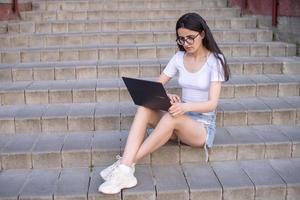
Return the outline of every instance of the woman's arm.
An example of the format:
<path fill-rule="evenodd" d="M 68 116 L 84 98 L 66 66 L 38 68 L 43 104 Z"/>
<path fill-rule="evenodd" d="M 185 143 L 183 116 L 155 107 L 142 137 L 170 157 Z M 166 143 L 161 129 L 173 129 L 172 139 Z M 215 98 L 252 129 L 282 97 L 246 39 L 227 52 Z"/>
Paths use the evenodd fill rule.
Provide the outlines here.
<path fill-rule="evenodd" d="M 218 104 L 219 97 L 220 95 L 222 82 L 217 82 L 213 81 L 215 82 L 211 82 L 211 84 L 209 92 L 209 97 L 207 102 L 191 103 L 176 103 L 171 106 L 169 110 L 169 111 L 173 116 L 177 116 L 191 111 L 194 112 L 199 112 L 203 113 L 210 112 L 215 110 Z"/>
<path fill-rule="evenodd" d="M 158 79 L 158 82 L 162 83 L 164 85 L 172 78 L 168 76 L 163 73 L 161 73 Z"/>

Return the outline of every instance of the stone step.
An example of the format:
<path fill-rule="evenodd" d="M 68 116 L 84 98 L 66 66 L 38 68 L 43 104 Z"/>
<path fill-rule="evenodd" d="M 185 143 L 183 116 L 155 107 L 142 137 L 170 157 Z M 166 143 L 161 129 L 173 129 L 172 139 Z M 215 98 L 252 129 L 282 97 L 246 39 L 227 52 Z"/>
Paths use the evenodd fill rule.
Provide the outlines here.
<path fill-rule="evenodd" d="M 123 76 L 142 77 L 158 77 L 161 72 L 165 67 L 169 60 L 170 59 L 139 59 L 130 61 L 120 60 L 114 60 L 105 62 L 103 61 L 73 61 L 33 63 L 7 64 L 0 64 L 0 82 L 13 82 L 22 81 L 45 80 L 63 80 L 100 79 L 106 79 L 115 78 Z M 232 75 L 250 75 L 273 74 L 281 74 L 300 75 L 300 57 L 248 57 L 230 58 L 227 59 Z"/>
<path fill-rule="evenodd" d="M 78 11 L 74 10 L 70 11 L 62 11 L 58 10 L 52 11 L 27 11 L 21 13 L 22 19 L 23 20 L 33 21 L 37 22 L 42 21 L 69 20 L 91 20 L 110 19 L 119 20 L 154 19 L 161 19 L 178 18 L 182 15 L 188 12 L 195 12 L 200 13 L 203 18 L 209 18 L 217 16 L 220 17 L 240 17 L 240 8 L 227 8 L 225 7 L 221 8 L 211 7 L 213 8 L 203 7 L 198 4 L 193 6 L 193 4 L 187 4 L 186 2 L 182 2 L 187 6 L 180 8 L 174 7 L 173 5 L 169 5 L 169 8 L 154 8 L 156 9 L 148 8 L 133 8 L 136 6 L 132 6 L 127 9 L 123 8 L 122 10 L 116 9 L 111 8 L 103 10 L 95 9 L 95 8 L 83 11 Z"/>
<path fill-rule="evenodd" d="M 51 33 L 80 32 L 84 32 L 123 31 L 133 30 L 137 31 L 141 31 L 174 30 L 177 19 L 173 18 L 171 19 L 143 20 L 109 20 L 111 19 L 103 20 L 64 20 L 56 21 L 58 20 L 43 22 L 24 21 L 10 22 L 11 23 L 4 22 L 0 25 L 1 27 L 1 33 Z M 223 28 L 230 29 L 235 29 L 248 28 L 252 29 L 257 27 L 257 19 L 254 17 L 240 17 L 234 18 L 214 17 L 206 19 L 207 23 L 211 29 Z M 218 16 L 219 14 L 215 15 Z"/>
<path fill-rule="evenodd" d="M 131 102 L 93 103 L 80 103 L 37 105 L 26 105 L 0 106 L 0 134 L 25 133 L 33 133 L 58 132 L 62 131 L 67 132 L 85 131 L 122 130 L 128 130 L 132 121 L 137 107 Z M 272 124 L 279 125 L 291 125 L 300 124 L 300 96 L 294 97 L 282 97 L 276 98 L 264 97 L 229 99 L 220 99 L 217 111 L 217 127 L 252 125 L 268 125 Z"/>
<path fill-rule="evenodd" d="M 217 162 L 206 164 L 196 164 L 168 165 L 164 166 L 158 165 L 137 165 L 135 174 L 138 180 L 138 185 L 130 189 L 124 189 L 121 193 L 114 195 L 104 195 L 98 192 L 98 186 L 104 182 L 99 176 L 99 173 L 105 166 L 96 167 L 91 170 L 87 168 L 40 169 L 28 170 L 7 170 L 0 172 L 0 199 L 65 199 L 69 198 L 76 199 L 113 199 L 117 200 L 142 199 L 148 199 L 153 200 L 157 198 L 162 199 L 182 200 L 209 199 L 220 199 L 229 200 L 247 199 L 251 200 L 258 199 L 266 200 L 271 199 L 285 200 L 286 199 L 298 199 L 300 191 L 300 175 L 299 173 L 300 159 L 278 159 L 276 160 L 229 161 L 227 162 Z"/>
<path fill-rule="evenodd" d="M 115 156 L 122 153 L 128 136 L 128 131 L 109 131 L 88 132 L 74 133 L 57 133 L 34 135 L 27 134 L 17 135 L 0 135 L 2 143 L 0 147 L 0 155 L 2 162 L 2 170 L 15 169 L 33 169 L 83 167 L 99 166 L 113 163 Z M 209 151 L 209 161 L 212 162 L 241 160 L 266 159 L 279 159 L 300 158 L 300 143 L 299 126 L 259 125 L 261 126 L 241 126 L 235 127 L 217 128 L 214 145 Z M 139 164 L 165 165 L 170 164 L 197 163 L 205 163 L 205 153 L 203 148 L 193 147 L 186 145 L 176 141 L 170 141 L 161 148 L 142 159 Z"/>
<path fill-rule="evenodd" d="M 105 3 L 100 1 L 41 1 L 33 1 L 33 9 L 52 11 L 62 10 L 67 11 L 75 11 L 92 10 L 96 9 L 100 10 L 113 9 L 111 8 L 121 11 L 125 9 L 131 9 L 133 8 L 137 10 L 141 9 L 150 8 L 162 9 L 167 8 L 192 8 L 196 6 L 215 7 L 222 7 L 227 6 L 227 0 L 211 0 L 213 1 L 204 0 L 198 1 L 200 0 L 176 1 L 165 0 L 157 1 L 143 1 L 140 0 L 136 1 L 106 1 Z"/>
<path fill-rule="evenodd" d="M 131 101 L 131 98 L 124 84 L 122 79 L 118 78 L 113 79 L 99 79 L 77 80 L 32 81 L 8 83 L 3 83 L 0 87 L 0 105 L 34 104 L 45 104 L 68 103 L 91 103 L 95 102 L 104 103 L 117 102 L 115 103 Z M 253 97 L 276 97 L 299 96 L 300 92 L 300 75 L 247 75 L 239 75 L 237 76 L 232 76 L 232 78 L 222 86 L 221 94 L 220 98 L 225 99 Z M 171 93 L 176 93 L 180 95 L 181 91 L 177 78 L 174 78 L 165 88 Z M 157 78 L 143 78 L 147 80 L 156 81 Z"/>
<path fill-rule="evenodd" d="M 122 31 L 120 32 L 92 32 L 88 33 L 84 32 L 72 33 L 40 33 L 10 34 L 0 35 L 0 48 L 32 47 L 30 48 L 39 47 L 65 47 L 77 45 L 79 46 L 94 45 L 107 45 L 124 44 L 128 45 L 133 44 L 142 44 L 165 43 L 175 42 L 176 38 L 175 31 Z M 230 42 L 271 42 L 273 39 L 273 35 L 272 30 L 266 29 L 242 29 L 238 30 L 224 29 L 214 29 L 212 32 L 217 43 Z"/>
<path fill-rule="evenodd" d="M 173 43 L 148 44 L 148 45 L 143 44 L 125 45 L 91 45 L 82 47 L 82 46 L 43 48 L 14 48 L 8 49 L 4 48 L 0 49 L 1 57 L 1 63 L 5 64 L 20 63 L 29 63 L 34 62 L 38 63 L 42 62 L 71 61 L 81 61 L 85 60 L 94 61 L 100 60 L 105 61 L 121 59 L 125 60 L 142 59 L 169 58 L 173 56 L 178 49 L 178 48 L 174 41 Z M 296 55 L 296 45 L 282 42 L 235 42 L 231 43 L 228 42 L 219 44 L 220 49 L 221 49 L 226 57 L 267 57 L 278 56 L 287 57 Z"/>

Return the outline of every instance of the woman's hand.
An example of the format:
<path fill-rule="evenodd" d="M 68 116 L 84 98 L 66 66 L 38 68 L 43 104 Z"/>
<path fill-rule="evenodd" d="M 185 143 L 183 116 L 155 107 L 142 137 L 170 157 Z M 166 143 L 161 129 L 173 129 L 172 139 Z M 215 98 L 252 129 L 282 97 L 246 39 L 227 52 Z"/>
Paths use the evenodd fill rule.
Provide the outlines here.
<path fill-rule="evenodd" d="M 179 96 L 175 94 L 167 94 L 170 99 L 171 104 L 174 105 L 172 104 L 177 103 L 181 102 L 181 100 Z"/>
<path fill-rule="evenodd" d="M 168 110 L 170 114 L 174 117 L 176 117 L 182 115 L 188 111 L 187 106 L 187 104 L 186 103 L 182 103 L 178 102 L 173 104 L 172 105 L 169 109 L 170 110 Z"/>

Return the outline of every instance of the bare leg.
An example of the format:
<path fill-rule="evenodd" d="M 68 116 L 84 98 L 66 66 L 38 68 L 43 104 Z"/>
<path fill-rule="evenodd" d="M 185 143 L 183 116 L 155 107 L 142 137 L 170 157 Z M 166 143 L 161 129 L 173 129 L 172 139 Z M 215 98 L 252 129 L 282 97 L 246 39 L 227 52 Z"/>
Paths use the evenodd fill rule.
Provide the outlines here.
<path fill-rule="evenodd" d="M 130 166 L 134 161 L 139 148 L 143 141 L 144 141 L 146 129 L 148 124 L 151 124 L 156 125 L 161 117 L 162 114 L 158 111 L 154 111 L 150 109 L 143 107 L 138 107 L 137 111 L 130 129 L 123 155 L 121 163 L 125 165 Z"/>
<path fill-rule="evenodd" d="M 172 117 L 169 113 L 166 113 L 161 119 L 157 125 L 153 132 L 145 141 L 140 147 L 137 153 L 135 158 L 135 162 L 157 149 L 166 143 L 172 136 L 174 130 L 176 130 L 175 134 L 176 133 L 180 140 L 189 145 L 194 146 L 203 146 L 205 142 L 206 136 L 206 131 L 202 123 L 197 122 L 190 118 L 186 116 L 181 116 L 176 118 Z"/>

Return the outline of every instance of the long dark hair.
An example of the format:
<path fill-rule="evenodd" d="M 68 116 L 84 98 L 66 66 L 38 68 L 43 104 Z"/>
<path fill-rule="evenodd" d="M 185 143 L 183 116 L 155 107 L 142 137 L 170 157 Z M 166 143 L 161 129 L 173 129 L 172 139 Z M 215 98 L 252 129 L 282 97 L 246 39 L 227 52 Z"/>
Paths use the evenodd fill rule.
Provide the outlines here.
<path fill-rule="evenodd" d="M 221 62 L 224 71 L 224 75 L 225 81 L 228 81 L 230 76 L 230 72 L 226 59 L 224 55 L 218 46 L 206 22 L 199 14 L 195 13 L 189 13 L 185 14 L 179 18 L 176 24 L 176 35 L 178 39 L 178 29 L 180 28 L 184 28 L 201 33 L 204 31 L 205 35 L 203 40 L 203 44 L 209 51 L 213 53 L 216 58 Z M 180 51 L 185 51 L 184 47 L 181 45 L 177 44 Z M 220 56 L 220 53 L 223 57 L 223 60 Z"/>

